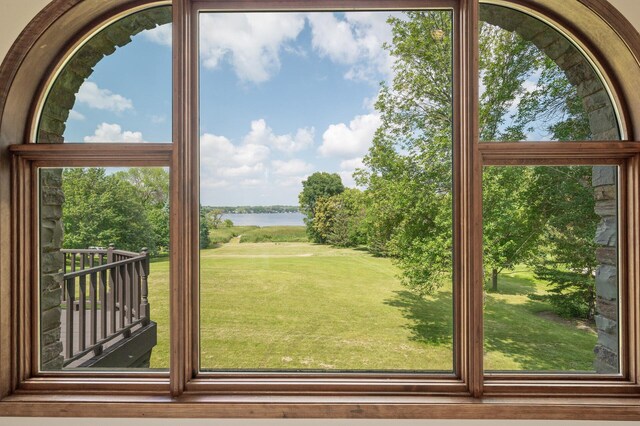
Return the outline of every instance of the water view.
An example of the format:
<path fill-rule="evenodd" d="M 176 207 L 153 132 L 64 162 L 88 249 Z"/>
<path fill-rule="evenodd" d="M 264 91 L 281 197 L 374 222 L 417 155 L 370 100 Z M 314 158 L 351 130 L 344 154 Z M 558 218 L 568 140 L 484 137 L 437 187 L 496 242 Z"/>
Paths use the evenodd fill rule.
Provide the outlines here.
<path fill-rule="evenodd" d="M 223 220 L 230 219 L 235 226 L 258 226 L 262 227 L 267 226 L 305 226 L 303 221 L 304 215 L 299 212 L 292 212 L 290 213 L 248 213 L 244 214 L 226 213 L 221 216 Z"/>

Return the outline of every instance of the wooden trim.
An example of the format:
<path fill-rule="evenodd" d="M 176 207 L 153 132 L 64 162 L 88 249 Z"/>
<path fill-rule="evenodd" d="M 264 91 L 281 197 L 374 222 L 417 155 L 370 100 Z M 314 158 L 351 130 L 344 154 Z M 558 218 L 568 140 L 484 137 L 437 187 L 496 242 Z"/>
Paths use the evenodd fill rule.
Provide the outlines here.
<path fill-rule="evenodd" d="M 625 185 L 619 189 L 619 194 L 625 194 L 626 205 L 624 210 L 620 209 L 626 216 L 626 230 L 621 230 L 620 234 L 625 240 L 625 250 L 620 258 L 621 270 L 624 266 L 626 286 L 623 286 L 626 297 L 622 310 L 627 321 L 625 326 L 621 328 L 626 341 L 626 353 L 624 358 L 630 380 L 640 384 L 640 307 L 638 303 L 640 292 L 640 154 L 628 160 L 626 168 L 625 179 L 621 183 Z"/>
<path fill-rule="evenodd" d="M 460 154 L 459 177 L 459 192 L 456 197 L 459 219 L 459 263 L 463 303 L 461 315 L 463 323 L 465 346 L 465 370 L 463 378 L 468 384 L 470 394 L 478 399 L 482 394 L 483 380 L 483 305 L 482 260 L 482 204 L 481 187 L 482 171 L 478 146 L 479 135 L 478 112 L 479 99 L 478 44 L 478 33 L 479 5 L 477 0 L 462 0 L 460 5 L 458 41 L 459 57 L 459 68 L 455 71 L 460 73 L 460 79 L 457 85 L 459 104 L 454 106 L 454 115 L 459 115 L 459 138 L 455 138 Z"/>
<path fill-rule="evenodd" d="M 114 392 L 134 392 L 148 394 L 168 395 L 169 385 L 168 373 L 160 374 L 138 373 L 140 374 L 121 372 L 119 376 L 107 377 L 96 377 L 99 373 L 90 374 L 84 373 L 86 377 L 49 377 L 45 378 L 41 377 L 31 378 L 20 383 L 19 393 L 25 394 L 30 393 L 39 394 L 62 393 L 74 395 L 92 395 L 97 393 Z"/>
<path fill-rule="evenodd" d="M 83 0 L 57 0 L 50 3 L 29 23 L 28 27 L 23 30 L 9 50 L 5 58 L 0 67 L 0 103 L 0 117 L 3 117 L 5 104 L 13 81 L 20 66 L 29 51 L 49 26 Z"/>
<path fill-rule="evenodd" d="M 325 377 L 322 373 L 315 375 L 311 374 L 307 375 L 299 374 L 297 378 L 281 379 L 263 375 L 252 379 L 245 379 L 229 376 L 213 380 L 208 377 L 194 379 L 187 385 L 187 392 L 203 394 L 215 394 L 238 393 L 252 394 L 259 393 L 294 393 L 307 395 L 318 393 L 341 394 L 348 393 L 368 395 L 395 393 L 397 394 L 414 393 L 425 395 L 463 395 L 467 393 L 466 384 L 452 377 L 448 379 L 433 379 L 427 374 L 409 379 L 395 378 L 389 375 L 385 378 L 374 379 L 365 375 L 361 377 L 350 378 L 347 373 L 340 376 L 334 375 L 335 378 Z"/>
<path fill-rule="evenodd" d="M 579 141 L 577 142 L 484 142 L 479 144 L 479 149 L 484 165 L 521 165 L 551 164 L 555 161 L 561 161 L 570 164 L 618 164 L 623 160 L 634 156 L 640 153 L 640 142 L 603 142 Z"/>
<path fill-rule="evenodd" d="M 575 25 L 577 24 L 565 15 L 556 16 L 576 41 L 578 39 L 593 61 L 603 83 L 608 89 L 612 98 L 612 103 L 619 116 L 620 125 L 619 127 L 620 137 L 629 140 L 637 140 L 639 136 L 637 130 L 632 126 L 631 112 L 628 106 L 629 102 L 628 98 L 629 94 L 625 92 L 611 65 L 604 52 L 593 43 L 585 40 L 585 32 Z M 630 25 L 624 25 L 620 19 L 625 20 L 617 9 L 607 1 L 597 0 L 577 0 L 604 20 L 620 37 L 632 53 L 634 49 L 624 40 L 633 40 L 640 43 L 638 33 L 634 27 L 633 32 L 627 31 Z M 618 22 L 621 24 L 612 26 L 611 22 Z M 623 31 L 621 36 L 618 28 Z M 634 37 L 630 33 L 635 33 Z"/>
<path fill-rule="evenodd" d="M 638 384 L 635 375 L 635 370 L 630 361 L 638 356 L 635 346 L 631 341 L 632 337 L 628 326 L 632 310 L 629 303 L 630 288 L 636 284 L 630 280 L 629 265 L 629 257 L 630 249 L 629 242 L 638 239 L 631 234 L 625 231 L 631 227 L 632 218 L 628 215 L 628 207 L 631 194 L 627 191 L 630 172 L 630 159 L 626 159 L 617 169 L 617 236 L 618 248 L 617 252 L 618 288 L 618 310 L 619 362 L 621 376 L 630 383 Z"/>
<path fill-rule="evenodd" d="M 170 294 L 170 392 L 174 398 L 182 394 L 187 379 L 185 373 L 185 357 L 192 343 L 187 341 L 188 330 L 187 324 L 188 320 L 185 294 L 187 287 L 191 281 L 189 258 L 192 242 L 190 237 L 191 227 L 189 220 L 191 209 L 190 186 L 193 182 L 189 175 L 190 129 L 195 123 L 190 124 L 192 119 L 189 104 L 191 97 L 189 71 L 192 60 L 188 44 L 188 38 L 191 30 L 188 1 L 174 1 L 173 6 L 172 46 L 173 50 L 173 139 L 176 145 L 173 153 L 174 171 L 171 177 L 170 238 L 171 243 Z"/>
<path fill-rule="evenodd" d="M 464 258 L 463 245 L 463 232 L 461 226 L 465 212 L 459 194 L 463 193 L 462 174 L 457 172 L 463 170 L 464 164 L 464 156 L 462 146 L 462 131 L 463 127 L 462 112 L 464 91 L 457 88 L 462 88 L 462 74 L 459 67 L 463 62 L 463 41 L 461 36 L 462 32 L 462 9 L 459 5 L 454 11 L 452 17 L 453 25 L 452 50 L 453 54 L 452 61 L 453 78 L 452 95 L 453 120 L 452 135 L 452 151 L 453 159 L 452 188 L 454 196 L 452 217 L 453 229 L 452 235 L 453 241 L 452 264 L 453 328 L 454 372 L 463 382 L 467 383 L 469 374 L 469 347 L 466 337 L 468 333 L 468 301 L 462 263 Z"/>
<path fill-rule="evenodd" d="M 186 308 L 190 341 L 186 354 L 185 369 L 187 377 L 185 383 L 196 377 L 200 368 L 200 252 L 199 248 L 200 198 L 200 129 L 195 124 L 200 121 L 200 89 L 199 62 L 200 58 L 199 41 L 199 23 L 197 6 L 192 3 L 190 11 L 191 23 L 192 27 L 188 44 L 191 59 L 189 63 L 190 87 L 190 92 L 192 96 L 189 113 L 194 125 L 191 127 L 189 140 L 191 167 L 189 175 L 194 183 L 191 187 L 191 240 L 188 255 L 191 267 L 191 284 L 187 289 Z"/>
<path fill-rule="evenodd" d="M 0 363 L 2 381 L 9 373 L 10 385 L 2 384 L 2 396 L 13 393 L 0 402 L 0 415 L 66 416 L 269 417 L 426 418 L 547 418 L 640 419 L 638 376 L 640 369 L 639 341 L 638 271 L 640 263 L 640 195 L 640 144 L 632 142 L 520 143 L 478 143 L 477 0 L 350 0 L 327 0 L 320 9 L 316 0 L 220 0 L 174 0 L 173 144 L 153 144 L 19 145 L 9 149 L 14 155 L 11 251 L 18 256 L 12 267 L 11 286 L 2 283 L 2 327 L 11 319 L 10 334 L 2 331 L 0 344 L 10 346 L 9 368 Z M 456 14 L 454 108 L 455 176 L 453 184 L 459 194 L 454 209 L 456 252 L 454 256 L 455 350 L 455 375 L 370 374 L 198 373 L 198 172 L 198 83 L 196 13 L 201 6 L 221 10 L 328 10 L 423 8 L 453 8 Z M 626 232 L 620 244 L 629 248 L 622 262 L 629 282 L 626 308 L 628 312 L 628 351 L 622 354 L 629 373 L 621 378 L 585 376 L 579 379 L 546 375 L 509 377 L 483 376 L 481 188 L 482 165 L 528 164 L 627 164 L 624 180 L 620 180 L 620 188 L 626 188 Z M 32 282 L 37 260 L 33 216 L 36 203 L 33 192 L 36 167 L 93 166 L 171 166 L 171 345 L 170 378 L 164 373 L 88 373 L 34 374 L 34 328 L 38 313 Z M 78 0 L 55 3 L 69 6 Z M 579 0 L 590 4 L 597 0 Z M 595 396 L 573 397 L 577 394 Z"/>
<path fill-rule="evenodd" d="M 14 311 L 18 320 L 15 324 L 17 348 L 15 357 L 16 361 L 14 389 L 51 391 L 53 389 L 81 392 L 107 390 L 140 390 L 150 391 L 161 389 L 164 382 L 168 385 L 168 373 L 157 371 L 114 371 L 104 372 L 87 370 L 51 372 L 39 372 L 39 323 L 40 319 L 39 300 L 39 255 L 38 228 L 39 224 L 38 193 L 38 167 L 56 167 L 52 164 L 68 165 L 60 160 L 45 160 L 35 161 L 28 158 L 42 158 L 40 150 L 34 145 L 22 145 L 13 149 L 14 178 L 13 191 L 15 214 L 14 238 L 18 260 L 15 275 L 18 284 L 14 305 Z M 101 166 L 105 162 L 102 158 L 90 159 L 69 161 L 84 166 L 98 162 Z M 149 166 L 144 157 L 134 158 L 130 159 L 132 164 L 143 166 Z"/>
<path fill-rule="evenodd" d="M 13 145 L 9 147 L 9 152 L 27 161 L 32 161 L 45 164 L 50 167 L 83 167 L 100 166 L 104 167 L 113 166 L 171 166 L 173 144 L 159 144 L 101 143 L 99 144 L 31 144 Z"/>
<path fill-rule="evenodd" d="M 406 396 L 389 395 L 385 396 L 315 395 L 302 396 L 269 394 L 265 395 L 211 395 L 207 396 L 186 394 L 178 398 L 151 395 L 145 396 L 118 393 L 114 395 L 77 396 L 66 394 L 50 396 L 16 394 L 0 402 L 0 415 L 61 417 L 72 415 L 78 417 L 159 417 L 182 418 L 345 418 L 380 419 L 384 418 L 407 419 L 441 418 L 446 419 L 529 419 L 636 420 L 640 418 L 640 402 L 637 398 L 600 396 L 596 397 L 576 397 L 566 396 L 554 398 L 544 397 L 486 397 L 478 399 L 468 397 L 440 396 L 435 397 L 410 395 Z"/>
<path fill-rule="evenodd" d="M 458 0 L 323 0 L 319 2 L 315 0 L 271 0 L 267 1 L 261 0 L 190 0 L 193 10 L 206 11 L 328 11 L 380 10 L 421 9 L 453 8 L 457 8 Z"/>

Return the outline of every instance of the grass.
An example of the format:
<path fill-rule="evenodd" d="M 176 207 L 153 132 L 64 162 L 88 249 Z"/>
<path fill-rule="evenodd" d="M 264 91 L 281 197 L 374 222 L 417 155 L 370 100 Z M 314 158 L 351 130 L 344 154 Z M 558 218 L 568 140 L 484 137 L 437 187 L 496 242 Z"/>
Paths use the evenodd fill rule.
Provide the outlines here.
<path fill-rule="evenodd" d="M 213 247 L 218 244 L 228 243 L 232 238 L 237 237 L 242 234 L 247 232 L 259 228 L 256 226 L 234 226 L 232 227 L 224 227 L 210 230 L 209 234 L 210 238 L 210 243 Z"/>
<path fill-rule="evenodd" d="M 547 284 L 534 278 L 532 273 L 523 268 L 517 268 L 516 270 L 501 274 L 499 278 L 499 292 L 485 292 L 485 322 L 484 326 L 485 340 L 485 370 L 558 371 L 593 371 L 594 353 L 597 335 L 589 325 L 576 321 L 565 320 L 554 314 L 550 304 L 529 299 L 527 295 L 532 293 L 543 294 L 546 290 Z"/>
<path fill-rule="evenodd" d="M 420 298 L 407 291 L 397 280 L 397 270 L 388 259 L 375 258 L 362 251 L 302 243 L 245 243 L 221 245 L 218 249 L 201 250 L 201 364 L 204 369 L 445 370 L 452 369 L 452 298 L 450 288 L 443 288 L 431 298 Z M 552 309 L 549 304 L 528 300 L 527 294 L 545 292 L 545 283 L 537 281 L 524 269 L 500 275 L 499 292 L 485 294 L 485 366 L 486 370 L 573 371 L 592 371 L 596 334 L 592 330 L 547 314 Z M 167 368 L 169 363 L 168 306 L 168 263 L 165 258 L 151 264 L 150 287 L 151 316 L 159 326 L 158 343 L 152 354 L 152 368 Z"/>
<path fill-rule="evenodd" d="M 305 226 L 267 226 L 243 232 L 240 241 L 242 243 L 276 242 L 307 242 L 308 239 Z"/>

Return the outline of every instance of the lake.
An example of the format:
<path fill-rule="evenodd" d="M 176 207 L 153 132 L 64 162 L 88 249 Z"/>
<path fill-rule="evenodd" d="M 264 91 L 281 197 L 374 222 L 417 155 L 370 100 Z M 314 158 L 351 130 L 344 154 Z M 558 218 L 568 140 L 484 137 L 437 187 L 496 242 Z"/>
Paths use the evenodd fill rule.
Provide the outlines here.
<path fill-rule="evenodd" d="M 302 213 L 297 212 L 293 213 L 268 213 L 256 214 L 252 213 L 244 214 L 235 214 L 227 213 L 223 214 L 222 219 L 229 219 L 233 222 L 235 226 L 246 226 L 253 225 L 262 227 L 267 226 L 304 226 L 303 220 L 304 216 Z"/>

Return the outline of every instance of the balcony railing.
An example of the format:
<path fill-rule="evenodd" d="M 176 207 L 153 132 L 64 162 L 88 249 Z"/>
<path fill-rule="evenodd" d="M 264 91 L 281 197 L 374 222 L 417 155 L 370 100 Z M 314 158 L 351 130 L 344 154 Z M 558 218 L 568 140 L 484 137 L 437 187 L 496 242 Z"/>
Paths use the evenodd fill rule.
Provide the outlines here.
<path fill-rule="evenodd" d="M 148 297 L 149 255 L 146 248 L 139 253 L 117 250 L 112 245 L 107 249 L 100 248 L 80 249 L 62 249 L 65 257 L 64 282 L 62 296 L 63 315 L 61 319 L 64 351 L 64 366 L 87 366 L 86 360 L 99 356 L 108 348 L 131 337 L 136 331 L 145 329 L 150 321 Z"/>

